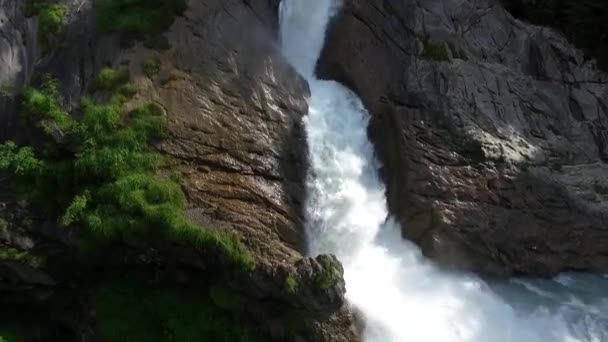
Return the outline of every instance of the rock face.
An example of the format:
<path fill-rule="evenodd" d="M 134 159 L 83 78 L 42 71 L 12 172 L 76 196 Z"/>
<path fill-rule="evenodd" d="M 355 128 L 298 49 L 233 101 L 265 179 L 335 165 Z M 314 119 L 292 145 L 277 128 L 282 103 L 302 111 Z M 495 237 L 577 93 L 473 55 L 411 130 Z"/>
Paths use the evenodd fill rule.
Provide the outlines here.
<path fill-rule="evenodd" d="M 167 34 L 173 49 L 158 55 L 162 62 L 162 71 L 149 84 L 159 96 L 151 96 L 166 108 L 170 118 L 172 135 L 160 148 L 183 162 L 184 185 L 192 206 L 191 215 L 203 224 L 211 222 L 215 225 L 227 225 L 240 231 L 255 254 L 270 262 L 281 260 L 293 261 L 303 249 L 303 236 L 301 208 L 307 155 L 305 138 L 301 121 L 307 110 L 306 97 L 308 93 L 307 85 L 286 62 L 275 45 L 276 6 L 261 2 L 247 7 L 243 1 L 206 1 L 193 2 L 183 18 L 179 18 Z M 136 59 L 140 51 L 130 60 L 135 69 L 142 63 Z"/>
<path fill-rule="evenodd" d="M 236 231 L 250 250 L 256 262 L 256 270 L 234 287 L 260 302 L 281 305 L 284 310 L 305 310 L 309 321 L 297 334 L 297 341 L 357 341 L 352 316 L 344 301 L 345 291 L 340 263 L 333 257 L 321 256 L 317 259 L 303 258 L 304 242 L 302 206 L 304 202 L 307 152 L 302 120 L 307 111 L 308 86 L 281 55 L 276 44 L 279 0 L 218 0 L 190 1 L 188 10 L 164 33 L 171 47 L 162 51 L 151 50 L 138 43 L 131 47 L 120 46 L 118 37 L 96 33 L 92 0 L 64 0 L 69 11 L 61 35 L 61 49 L 42 52 L 37 46 L 37 18 L 24 18 L 22 1 L 0 0 L 0 57 L 2 61 L 0 79 L 13 89 L 0 100 L 0 118 L 16 118 L 16 95 L 23 86 L 29 83 L 34 72 L 47 72 L 58 78 L 64 97 L 66 110 L 77 109 L 81 97 L 101 67 L 105 65 L 121 65 L 129 67 L 132 82 L 138 90 L 132 105 L 153 101 L 164 108 L 169 119 L 170 136 L 156 147 L 174 157 L 189 203 L 189 216 L 204 228 Z M 286 274 L 294 274 L 300 282 L 300 296 L 286 298 L 284 291 Z M 0 266 L 11 271 L 9 281 L 31 284 L 30 278 L 19 278 L 18 273 L 29 268 L 11 268 L 0 262 Z M 146 74 L 141 67 L 151 58 L 160 61 L 160 72 L 154 75 Z M 170 265 L 177 269 L 183 266 L 191 270 L 201 266 L 194 260 L 172 260 Z M 326 274 L 329 269 L 332 282 L 327 289 L 312 281 Z M 294 336 L 280 330 L 271 334 L 274 340 L 288 340 Z M 0 137 L 15 139 L 15 129 L 5 128 Z M 0 249 L 7 242 L 8 238 L 0 241 Z M 50 274 L 52 280 L 63 281 Z M 266 319 L 261 313 L 256 319 Z M 271 318 L 263 324 L 273 324 Z"/>
<path fill-rule="evenodd" d="M 608 272 L 608 256 L 605 247 L 608 242 L 608 129 L 608 78 L 557 32 L 516 20 L 495 0 L 456 0 L 434 1 L 396 0 L 344 0 L 342 10 L 332 24 L 318 69 L 322 76 L 343 82 L 359 94 L 372 115 L 370 134 L 382 164 L 390 209 L 403 226 L 403 236 L 419 243 L 425 253 L 443 263 L 496 275 L 522 274 L 549 275 L 566 270 Z"/>
<path fill-rule="evenodd" d="M 4 124 L 0 127 L 0 139 L 19 139 L 16 95 L 31 81 L 34 74 L 51 74 L 59 80 L 65 96 L 65 108 L 72 109 L 79 105 L 80 97 L 86 92 L 86 87 L 104 65 L 111 64 L 119 56 L 120 46 L 117 37 L 100 35 L 95 28 L 95 20 L 92 0 L 67 0 L 61 1 L 67 9 L 63 27 L 58 34 L 59 49 L 43 49 L 38 38 L 38 17 L 27 17 L 25 13 L 26 1 L 0 0 L 0 109 L 0 118 Z"/>

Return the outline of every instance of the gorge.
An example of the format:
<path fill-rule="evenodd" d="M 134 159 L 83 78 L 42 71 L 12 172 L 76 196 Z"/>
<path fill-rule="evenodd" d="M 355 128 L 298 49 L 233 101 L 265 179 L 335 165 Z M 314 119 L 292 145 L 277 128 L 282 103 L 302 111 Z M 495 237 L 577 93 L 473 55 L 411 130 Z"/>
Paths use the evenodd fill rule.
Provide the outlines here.
<path fill-rule="evenodd" d="M 608 339 L 608 183 L 608 77 L 603 18 L 608 16 L 603 0 L 279 0 L 0 0 L 0 342 L 411 342 L 601 342 Z"/>
<path fill-rule="evenodd" d="M 563 275 L 554 280 L 515 279 L 508 282 L 486 283 L 475 276 L 439 269 L 424 257 L 415 245 L 400 240 L 400 230 L 397 223 L 388 216 L 384 187 L 380 180 L 372 146 L 367 137 L 369 114 L 355 94 L 336 82 L 319 80 L 315 74 L 315 67 L 325 39 L 325 29 L 335 12 L 340 10 L 338 2 L 330 0 L 284 0 L 281 9 L 281 36 L 284 52 L 288 59 L 308 81 L 311 91 L 308 115 L 305 120 L 307 129 L 311 168 L 308 181 L 309 197 L 307 205 L 310 253 L 335 253 L 344 264 L 347 297 L 364 318 L 363 341 L 375 342 L 431 341 L 436 342 L 463 341 L 527 341 L 603 341 L 608 339 L 608 281 L 598 277 L 579 275 Z"/>

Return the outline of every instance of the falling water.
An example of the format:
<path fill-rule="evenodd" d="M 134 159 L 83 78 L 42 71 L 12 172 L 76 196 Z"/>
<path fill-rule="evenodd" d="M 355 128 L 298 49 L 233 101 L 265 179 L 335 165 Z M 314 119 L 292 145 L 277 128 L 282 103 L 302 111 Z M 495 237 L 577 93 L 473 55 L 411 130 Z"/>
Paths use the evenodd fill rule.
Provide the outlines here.
<path fill-rule="evenodd" d="M 378 165 L 366 133 L 369 114 L 355 94 L 337 82 L 318 80 L 313 73 L 324 42 L 326 26 L 330 17 L 338 9 L 334 0 L 283 0 L 280 11 L 283 54 L 308 81 L 311 91 L 308 115 L 305 120 L 309 145 L 311 169 L 308 180 L 309 199 L 307 205 L 310 253 L 334 253 L 344 264 L 348 300 L 364 315 L 365 323 L 364 338 L 366 342 L 453 342 L 457 341 L 478 342 L 545 342 L 549 341 L 570 342 L 578 341 L 593 342 L 608 341 L 608 282 L 596 277 L 563 275 L 554 281 L 515 279 L 509 282 L 489 285 L 473 275 L 447 273 L 436 268 L 423 257 L 416 246 L 401 239 L 397 225 L 388 216 L 384 186 L 378 176 Z"/>

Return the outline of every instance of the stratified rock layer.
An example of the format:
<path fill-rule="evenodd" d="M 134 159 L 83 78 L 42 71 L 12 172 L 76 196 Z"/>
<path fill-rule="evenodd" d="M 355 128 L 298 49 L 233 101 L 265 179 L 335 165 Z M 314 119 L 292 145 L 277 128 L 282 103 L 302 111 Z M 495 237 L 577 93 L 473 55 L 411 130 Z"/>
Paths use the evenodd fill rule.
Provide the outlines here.
<path fill-rule="evenodd" d="M 549 275 L 566 270 L 607 272 L 608 214 L 608 78 L 557 32 L 515 20 L 497 1 L 448 0 L 442 1 L 390 0 L 345 0 L 342 11 L 333 22 L 318 70 L 323 77 L 339 80 L 357 92 L 373 115 L 370 133 L 383 167 L 390 209 L 402 224 L 404 236 L 418 242 L 426 253 L 443 263 L 491 274 L 506 275 L 515 273 Z"/>
<path fill-rule="evenodd" d="M 44 51 L 38 46 L 37 17 L 26 18 L 23 13 L 24 2 L 0 0 L 0 80 L 7 88 L 0 98 L 0 117 L 8 124 L 0 129 L 0 137 L 21 140 L 17 104 L 19 91 L 30 82 L 35 73 L 49 73 L 58 79 L 64 99 L 63 107 L 78 114 L 81 96 L 88 93 L 91 81 L 104 65 L 127 67 L 131 74 L 131 81 L 138 91 L 129 106 L 152 102 L 161 105 L 169 119 L 170 136 L 156 147 L 176 159 L 176 174 L 180 174 L 189 205 L 188 215 L 204 229 L 221 229 L 236 232 L 251 252 L 257 266 L 251 274 L 241 275 L 230 286 L 252 300 L 266 305 L 253 310 L 251 319 L 275 340 L 322 341 L 357 341 L 352 316 L 344 301 L 345 288 L 340 264 L 334 257 L 303 258 L 304 248 L 303 208 L 307 167 L 307 152 L 302 120 L 307 111 L 308 86 L 281 55 L 276 42 L 279 0 L 221 0 L 189 1 L 189 7 L 164 34 L 171 48 L 160 51 L 149 49 L 139 43 L 123 45 L 117 36 L 97 33 L 95 22 L 95 8 L 91 0 L 64 0 L 67 10 L 65 22 L 56 39 L 58 44 Z M 24 295 L 20 302 L 37 301 L 39 291 L 51 298 L 66 282 L 85 286 L 65 272 L 89 265 L 62 265 L 63 273 L 27 264 L 17 268 L 13 262 L 0 261 L 0 268 L 6 271 L 0 279 L 0 288 L 6 286 L 8 294 L 0 299 Z M 117 262 L 121 267 L 150 269 L 161 272 L 164 268 L 188 275 L 187 279 L 212 282 L 208 265 L 191 251 L 174 250 L 169 246 L 167 256 L 162 249 L 145 251 Z M 52 240 L 53 251 L 69 252 L 68 245 L 76 243 L 77 236 L 41 236 L 40 226 L 57 226 L 38 216 L 31 227 L 17 230 L 34 244 L 24 249 L 14 243 L 17 226 L 9 221 L 7 234 L 0 234 L 0 248 L 6 247 L 45 252 L 46 240 Z M 273 312 L 262 311 L 268 306 L 281 312 L 298 311 L 306 318 L 295 332 L 286 330 L 285 317 L 275 317 Z M 313 282 L 328 270 L 335 273 L 335 284 L 327 288 Z M 297 295 L 285 293 L 285 278 L 290 274 L 299 281 Z M 159 61 L 160 70 L 157 75 L 143 72 L 142 67 L 149 60 Z M 8 184 L 1 183 L 0 198 L 12 207 L 14 198 L 3 190 Z M 52 280 L 43 284 L 36 283 L 41 278 L 36 271 Z M 12 213 L 0 212 L 0 216 L 12 221 Z M 49 259 L 55 264 L 60 262 L 50 253 Z M 116 250 L 114 256 L 119 259 L 123 256 Z M 72 232 L 63 228 L 52 231 Z"/>

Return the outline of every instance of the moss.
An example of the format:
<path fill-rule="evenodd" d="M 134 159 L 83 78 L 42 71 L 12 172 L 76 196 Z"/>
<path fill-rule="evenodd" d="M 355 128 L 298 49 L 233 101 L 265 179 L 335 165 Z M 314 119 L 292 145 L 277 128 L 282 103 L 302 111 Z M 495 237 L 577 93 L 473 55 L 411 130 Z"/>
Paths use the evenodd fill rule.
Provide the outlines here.
<path fill-rule="evenodd" d="M 49 4 L 40 7 L 38 10 L 39 20 L 39 29 L 38 27 L 39 38 L 44 49 L 48 49 L 56 38 L 63 24 L 67 9 L 65 5 L 57 4 Z"/>
<path fill-rule="evenodd" d="M 27 251 L 20 250 L 10 247 L 0 245 L 0 261 L 11 261 L 25 264 L 29 265 L 33 267 L 39 267 L 43 262 L 42 258 L 31 253 Z"/>
<path fill-rule="evenodd" d="M 95 80 L 93 81 L 92 86 L 92 91 L 101 90 L 110 92 L 114 92 L 127 84 L 130 78 L 129 71 L 125 68 L 104 67 L 99 73 Z"/>
<path fill-rule="evenodd" d="M 154 104 L 144 105 L 130 112 L 124 112 L 124 96 L 116 94 L 106 103 L 97 103 L 85 98 L 82 104 L 82 117 L 78 122 L 61 110 L 56 84 L 49 80 L 42 89 L 30 89 L 24 100 L 24 107 L 34 118 L 64 127 L 67 137 L 57 145 L 66 145 L 48 152 L 39 151 L 30 146 L 21 147 L 11 142 L 0 145 L 0 169 L 12 171 L 15 176 L 18 192 L 24 197 L 45 205 L 65 225 L 79 224 L 86 228 L 85 235 L 89 244 L 102 246 L 111 242 L 121 242 L 138 246 L 143 244 L 170 243 L 193 247 L 203 254 L 212 257 L 219 264 L 248 272 L 253 266 L 253 262 L 247 250 L 236 235 L 226 231 L 196 226 L 185 217 L 186 199 L 179 183 L 168 177 L 161 176 L 161 170 L 172 165 L 169 159 L 151 147 L 151 143 L 165 137 L 167 133 L 167 118 L 162 108 Z M 127 79 L 121 74 L 109 68 L 100 85 L 103 89 L 114 90 Z"/>
<path fill-rule="evenodd" d="M 433 60 L 438 61 L 449 61 L 449 53 L 448 48 L 445 42 L 436 42 L 426 41 L 424 44 L 424 49 L 422 55 L 424 58 Z"/>
<path fill-rule="evenodd" d="M 295 276 L 292 274 L 290 274 L 286 277 L 285 282 L 285 289 L 289 295 L 294 295 L 297 293 L 299 285 L 297 280 Z"/>
<path fill-rule="evenodd" d="M 111 284 L 107 284 L 99 290 L 95 300 L 95 308 L 98 328 L 105 339 L 110 342 L 127 342 L 142 341 L 151 342 L 224 341 L 239 342 L 260 341 L 255 329 L 214 304 L 212 300 L 205 296 L 190 294 L 183 290 L 177 291 L 169 289 L 151 289 L 132 282 L 118 282 Z"/>
<path fill-rule="evenodd" d="M 161 68 L 161 62 L 159 58 L 157 57 L 153 57 L 146 59 L 142 64 L 142 70 L 149 78 L 153 78 L 155 76 L 160 72 Z"/>
<path fill-rule="evenodd" d="M 97 22 L 99 27 L 102 31 L 119 33 L 128 38 L 144 38 L 155 37 L 166 31 L 173 22 L 175 17 L 183 12 L 187 7 L 186 0 L 95 0 L 96 7 Z"/>
<path fill-rule="evenodd" d="M 322 289 L 328 289 L 334 286 L 341 280 L 341 276 L 339 272 L 333 265 L 329 264 L 324 264 L 323 271 L 317 275 L 316 280 L 316 285 Z"/>

